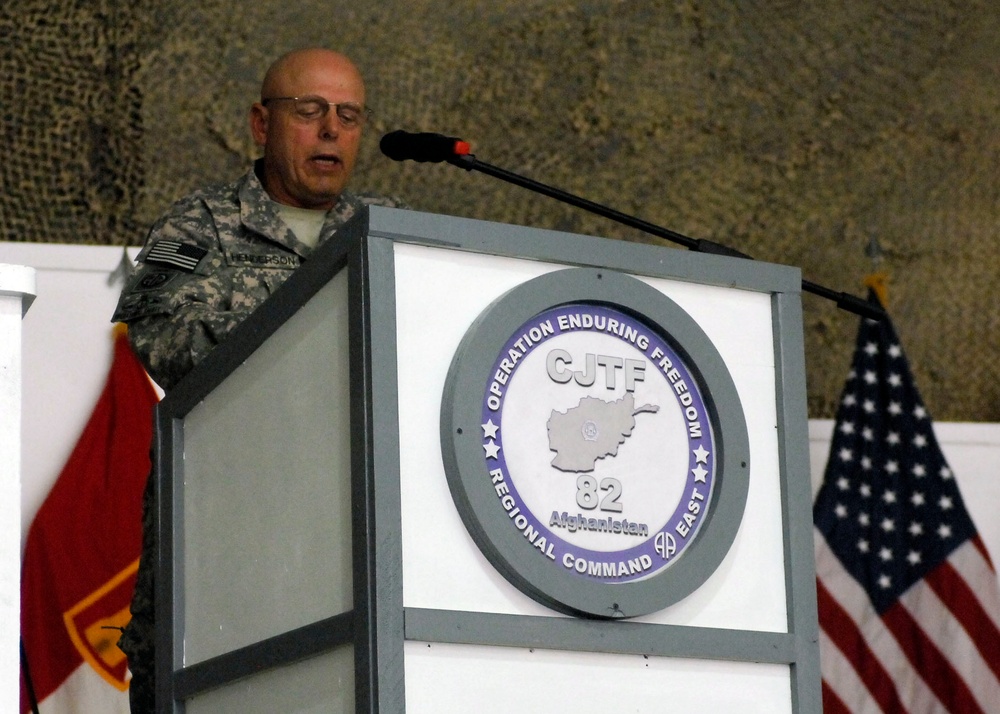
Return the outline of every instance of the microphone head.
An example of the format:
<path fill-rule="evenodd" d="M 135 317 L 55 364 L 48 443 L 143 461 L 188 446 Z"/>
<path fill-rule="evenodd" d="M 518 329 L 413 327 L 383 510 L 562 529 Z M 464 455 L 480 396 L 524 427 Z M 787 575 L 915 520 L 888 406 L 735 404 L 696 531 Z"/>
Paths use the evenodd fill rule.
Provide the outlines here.
<path fill-rule="evenodd" d="M 398 130 L 384 135 L 380 141 L 380 148 L 383 154 L 389 158 L 398 161 L 412 160 L 420 162 L 442 162 L 459 155 L 469 154 L 469 148 L 467 143 L 457 138 L 434 133 L 414 133 Z"/>

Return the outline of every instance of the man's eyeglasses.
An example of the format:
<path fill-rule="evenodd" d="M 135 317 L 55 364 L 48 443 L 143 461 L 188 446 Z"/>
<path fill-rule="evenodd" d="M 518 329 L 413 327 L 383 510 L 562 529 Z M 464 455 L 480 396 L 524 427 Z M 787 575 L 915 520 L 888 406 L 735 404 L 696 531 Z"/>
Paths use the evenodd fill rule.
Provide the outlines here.
<path fill-rule="evenodd" d="M 285 101 L 293 103 L 293 110 L 296 116 L 307 121 L 315 121 L 327 116 L 331 108 L 333 108 L 343 128 L 352 129 L 361 127 L 373 113 L 371 109 L 364 107 L 352 102 L 332 103 L 321 97 L 315 96 L 305 97 L 273 97 L 262 99 L 261 103 L 266 107 L 271 102 Z"/>

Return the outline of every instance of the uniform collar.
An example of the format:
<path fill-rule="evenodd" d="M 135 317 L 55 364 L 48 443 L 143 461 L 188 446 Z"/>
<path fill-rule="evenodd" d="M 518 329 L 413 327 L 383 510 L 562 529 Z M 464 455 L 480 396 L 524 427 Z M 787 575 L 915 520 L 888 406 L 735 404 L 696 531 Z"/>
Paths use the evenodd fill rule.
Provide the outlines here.
<path fill-rule="evenodd" d="M 298 240 L 291 229 L 280 218 L 275 203 L 266 192 L 259 177 L 263 172 L 263 159 L 258 159 L 246 175 L 239 189 L 241 223 L 250 230 L 294 252 L 303 258 L 307 258 L 314 249 Z M 335 206 L 328 211 L 317 245 L 321 244 L 342 226 L 361 206 L 360 200 L 345 190 L 339 197 Z"/>

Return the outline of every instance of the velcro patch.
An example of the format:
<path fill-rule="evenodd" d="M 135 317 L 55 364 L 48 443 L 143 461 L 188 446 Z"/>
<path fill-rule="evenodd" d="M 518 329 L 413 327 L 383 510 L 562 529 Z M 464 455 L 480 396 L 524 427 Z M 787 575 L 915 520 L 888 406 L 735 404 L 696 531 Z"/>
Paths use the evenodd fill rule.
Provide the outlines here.
<path fill-rule="evenodd" d="M 260 253 L 243 250 L 229 250 L 225 252 L 226 261 L 229 266 L 248 267 L 294 269 L 300 266 L 301 260 L 299 256 L 291 253 L 281 252 Z"/>
<path fill-rule="evenodd" d="M 144 272 L 132 287 L 131 291 L 145 291 L 161 289 L 168 285 L 173 279 L 181 275 L 175 271 L 156 270 L 154 271 Z"/>
<path fill-rule="evenodd" d="M 209 252 L 204 248 L 172 240 L 161 240 L 151 247 L 145 258 L 145 262 L 164 265 L 188 272 L 194 272 L 202 258 Z"/>
<path fill-rule="evenodd" d="M 119 305 L 112 319 L 115 322 L 126 322 L 151 315 L 160 314 L 167 314 L 171 312 L 168 302 L 165 297 L 155 294 L 133 294 L 124 298 Z"/>

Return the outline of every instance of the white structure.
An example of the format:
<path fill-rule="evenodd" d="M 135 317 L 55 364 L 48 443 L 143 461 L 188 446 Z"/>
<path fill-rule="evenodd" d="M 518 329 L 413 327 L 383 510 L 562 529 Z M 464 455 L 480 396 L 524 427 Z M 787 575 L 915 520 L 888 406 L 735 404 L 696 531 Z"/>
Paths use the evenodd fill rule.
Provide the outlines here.
<path fill-rule="evenodd" d="M 22 319 L 35 296 L 35 271 L 28 266 L 0 264 L 0 708 L 11 712 L 17 709 L 19 694 L 19 655 L 20 601 L 20 550 L 19 546 L 21 515 L 20 503 L 21 465 L 22 343 Z"/>

